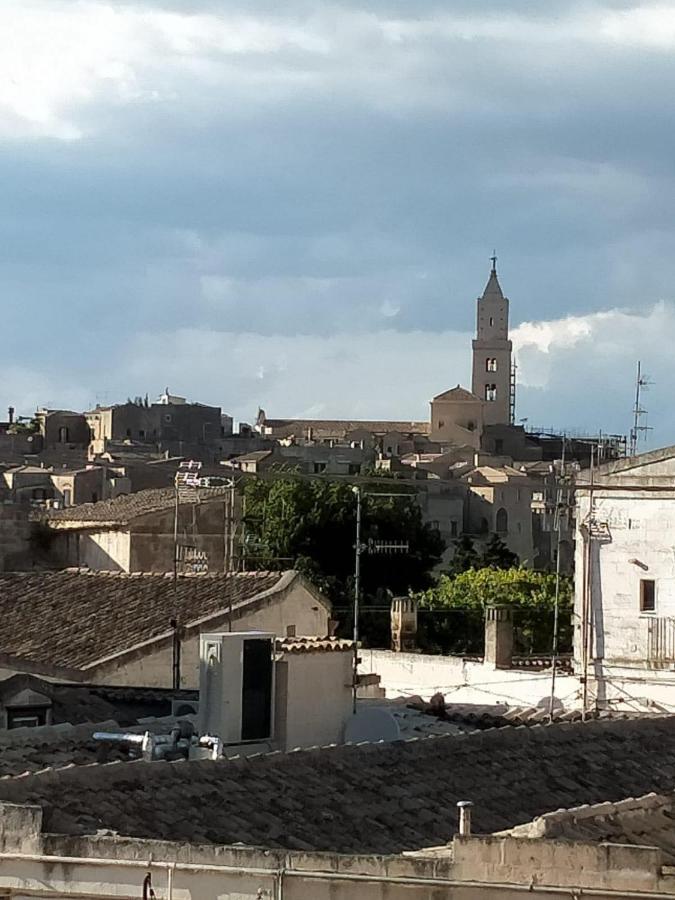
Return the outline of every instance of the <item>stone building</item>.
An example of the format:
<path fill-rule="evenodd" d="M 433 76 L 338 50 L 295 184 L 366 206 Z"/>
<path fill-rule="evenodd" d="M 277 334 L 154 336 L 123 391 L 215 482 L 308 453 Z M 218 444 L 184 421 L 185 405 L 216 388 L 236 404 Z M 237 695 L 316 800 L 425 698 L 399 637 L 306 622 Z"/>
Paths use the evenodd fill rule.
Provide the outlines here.
<path fill-rule="evenodd" d="M 231 622 L 235 631 L 265 631 L 278 635 L 326 637 L 330 631 L 331 607 L 329 601 L 297 572 L 178 575 L 175 585 L 171 575 L 103 573 L 69 570 L 56 572 L 0 574 L 0 679 L 24 672 L 32 672 L 56 679 L 100 684 L 169 688 L 173 685 L 176 639 L 179 643 L 181 687 L 196 688 L 199 684 L 199 639 L 201 632 L 227 631 Z"/>
<path fill-rule="evenodd" d="M 103 501 L 65 508 L 47 510 L 41 515 L 52 535 L 51 553 L 54 563 L 60 566 L 88 567 L 94 570 L 130 572 L 173 572 L 177 545 L 179 563 L 189 569 L 191 559 L 200 570 L 216 572 L 232 568 L 232 532 L 234 515 L 230 509 L 231 493 L 228 488 L 201 488 L 181 497 L 176 521 L 176 492 L 174 487 L 144 490 Z M 177 523 L 176 542 L 173 534 Z"/>
<path fill-rule="evenodd" d="M 158 445 L 162 447 L 181 444 L 190 445 L 203 445 L 216 441 L 225 436 L 221 409 L 197 403 L 188 403 L 181 398 L 164 395 L 158 403 L 146 404 L 139 402 L 132 402 L 104 407 L 98 406 L 84 415 L 91 431 L 92 453 L 103 453 L 108 441 L 128 441 Z"/>
<path fill-rule="evenodd" d="M 89 426 L 86 417 L 81 413 L 63 410 L 38 409 L 35 415 L 43 441 L 43 448 L 48 449 L 62 446 L 85 447 L 89 444 L 91 437 Z"/>
<path fill-rule="evenodd" d="M 497 277 L 495 256 L 493 264 L 489 279 L 483 294 L 477 301 L 477 316 L 476 337 L 473 341 L 472 392 L 484 402 L 484 423 L 488 425 L 512 423 L 512 344 L 509 338 L 509 301 L 503 294 Z"/>
<path fill-rule="evenodd" d="M 457 386 L 434 397 L 431 402 L 431 427 L 429 437 L 432 442 L 440 444 L 449 444 L 456 447 L 469 446 L 476 450 L 480 449 L 483 430 L 484 403 L 479 397 L 457 385 Z"/>
<path fill-rule="evenodd" d="M 494 466 L 484 465 L 474 468 L 461 478 L 469 488 L 465 518 L 465 531 L 481 540 L 496 533 L 517 556 L 522 565 L 531 567 L 534 559 L 534 550 L 532 526 L 532 486 L 526 474 L 510 466 Z"/>
<path fill-rule="evenodd" d="M 592 475 L 583 471 L 576 482 L 575 647 L 575 667 L 580 674 L 588 679 L 588 690 L 604 704 L 627 692 L 635 697 L 649 696 L 655 702 L 673 709 L 672 681 L 675 664 L 675 557 L 673 553 L 673 528 L 675 524 L 675 447 L 671 446 L 597 467 Z"/>

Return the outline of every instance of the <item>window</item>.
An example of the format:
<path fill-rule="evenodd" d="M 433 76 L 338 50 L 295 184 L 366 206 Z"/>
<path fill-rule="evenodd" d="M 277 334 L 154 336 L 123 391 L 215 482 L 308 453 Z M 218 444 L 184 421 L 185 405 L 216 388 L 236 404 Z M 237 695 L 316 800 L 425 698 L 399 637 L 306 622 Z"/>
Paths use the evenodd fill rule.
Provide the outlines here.
<path fill-rule="evenodd" d="M 444 420 L 439 420 L 438 425 L 439 428 L 443 428 L 445 423 L 444 424 Z"/>
<path fill-rule="evenodd" d="M 502 454 L 503 450 L 503 446 L 504 442 L 502 438 L 498 438 L 496 439 L 495 440 L 495 453 L 498 455 Z"/>
<path fill-rule="evenodd" d="M 58 439 L 60 443 L 67 443 L 69 440 L 69 432 L 67 427 L 60 427 L 58 434 Z"/>
<path fill-rule="evenodd" d="M 641 579 L 640 584 L 640 612 L 655 612 L 655 581 L 652 579 Z"/>
<path fill-rule="evenodd" d="M 485 389 L 485 400 L 489 402 L 496 401 L 497 397 L 497 388 L 495 384 L 486 384 Z"/>
<path fill-rule="evenodd" d="M 451 537 L 455 538 L 456 537 L 458 536 L 458 524 L 457 520 L 451 520 L 450 525 L 450 529 Z"/>
<path fill-rule="evenodd" d="M 46 725 L 47 712 L 47 708 L 43 707 L 15 707 L 7 709 L 7 727 L 11 729 L 25 727 L 37 727 Z"/>
<path fill-rule="evenodd" d="M 138 435 L 140 440 L 144 440 L 146 435 L 145 430 L 140 429 Z"/>
<path fill-rule="evenodd" d="M 313 470 L 314 474 L 318 474 L 322 473 L 326 471 L 327 463 L 325 462 L 315 462 L 313 465 Z"/>
<path fill-rule="evenodd" d="M 356 463 L 350 463 L 348 469 L 348 475 L 356 475 L 360 474 L 361 468 L 360 464 Z"/>
<path fill-rule="evenodd" d="M 126 437 L 131 438 L 132 434 L 132 433 L 131 429 L 126 429 Z"/>
<path fill-rule="evenodd" d="M 71 490 L 67 488 L 63 490 L 63 499 L 64 507 L 69 507 L 71 504 Z"/>
<path fill-rule="evenodd" d="M 495 529 L 497 533 L 506 533 L 508 530 L 508 515 L 506 510 L 502 507 L 497 511 L 496 518 L 496 524 Z"/>
<path fill-rule="evenodd" d="M 486 371 L 491 372 L 497 372 L 497 358 L 486 358 Z"/>
<path fill-rule="evenodd" d="M 492 326 L 494 325 L 494 319 L 495 318 L 491 317 L 489 319 L 489 325 Z"/>

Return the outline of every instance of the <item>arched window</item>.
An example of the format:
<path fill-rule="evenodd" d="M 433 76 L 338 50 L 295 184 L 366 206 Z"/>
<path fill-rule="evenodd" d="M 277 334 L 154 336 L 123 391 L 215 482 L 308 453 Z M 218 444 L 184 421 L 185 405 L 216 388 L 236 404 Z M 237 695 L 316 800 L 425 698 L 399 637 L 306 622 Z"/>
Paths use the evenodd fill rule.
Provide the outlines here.
<path fill-rule="evenodd" d="M 497 358 L 486 358 L 486 371 L 491 372 L 497 372 Z"/>
<path fill-rule="evenodd" d="M 487 384 L 485 387 L 485 400 L 489 402 L 496 401 L 497 397 L 497 388 L 495 384 Z"/>
<path fill-rule="evenodd" d="M 60 443 L 67 443 L 69 440 L 69 431 L 67 427 L 61 426 L 58 433 L 59 437 L 58 439 Z"/>
<path fill-rule="evenodd" d="M 508 530 L 508 515 L 506 510 L 502 507 L 497 511 L 496 518 L 496 529 L 497 533 L 506 533 Z"/>

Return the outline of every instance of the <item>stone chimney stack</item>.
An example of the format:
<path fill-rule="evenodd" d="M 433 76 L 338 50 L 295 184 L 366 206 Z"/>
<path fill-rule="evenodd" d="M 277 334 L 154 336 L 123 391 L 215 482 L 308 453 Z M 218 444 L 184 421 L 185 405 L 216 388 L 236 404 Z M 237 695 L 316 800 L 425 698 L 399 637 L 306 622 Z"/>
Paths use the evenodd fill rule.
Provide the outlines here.
<path fill-rule="evenodd" d="M 14 423 L 14 419 L 15 409 L 13 406 L 9 406 L 8 411 L 8 422 L 10 426 Z"/>
<path fill-rule="evenodd" d="M 412 651 L 416 650 L 416 639 L 418 623 L 418 613 L 417 602 L 409 597 L 397 597 L 392 599 L 391 608 L 391 642 L 392 650 L 397 652 Z"/>
<path fill-rule="evenodd" d="M 512 611 L 509 607 L 487 606 L 485 613 L 485 641 L 484 664 L 496 668 L 510 668 L 512 663 L 513 645 L 513 624 Z"/>

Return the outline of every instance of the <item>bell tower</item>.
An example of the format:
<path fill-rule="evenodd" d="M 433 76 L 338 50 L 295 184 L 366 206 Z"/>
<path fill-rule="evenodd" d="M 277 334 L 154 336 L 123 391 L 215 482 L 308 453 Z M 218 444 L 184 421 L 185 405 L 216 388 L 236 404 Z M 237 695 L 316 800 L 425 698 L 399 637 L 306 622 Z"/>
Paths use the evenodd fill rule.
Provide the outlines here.
<path fill-rule="evenodd" d="M 477 318 L 476 337 L 472 342 L 473 353 L 472 392 L 484 402 L 484 425 L 511 424 L 511 398 L 512 344 L 508 336 L 509 300 L 503 295 L 497 276 L 496 265 L 497 257 L 493 254 L 490 276 L 482 296 L 477 300 Z"/>

